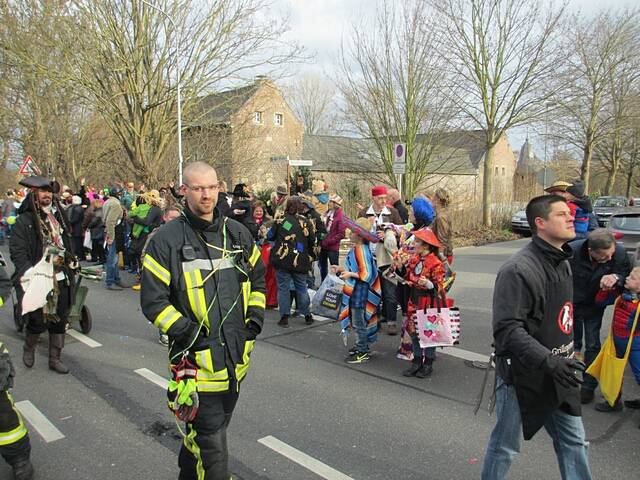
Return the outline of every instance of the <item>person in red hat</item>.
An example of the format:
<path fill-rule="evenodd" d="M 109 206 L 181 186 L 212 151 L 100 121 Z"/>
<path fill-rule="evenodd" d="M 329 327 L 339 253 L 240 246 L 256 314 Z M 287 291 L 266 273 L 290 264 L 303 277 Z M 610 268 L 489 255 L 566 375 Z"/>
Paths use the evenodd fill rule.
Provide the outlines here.
<path fill-rule="evenodd" d="M 417 310 L 435 307 L 437 298 L 442 299 L 442 304 L 446 305 L 445 292 L 443 286 L 445 275 L 444 265 L 437 254 L 442 245 L 430 228 L 426 227 L 414 232 L 414 251 L 404 263 L 402 257 L 398 255 L 394 259 L 397 274 L 401 275 L 410 289 L 407 311 L 407 315 L 410 320 Z M 412 340 L 413 358 L 411 367 L 403 372 L 403 376 L 415 376 L 419 378 L 425 378 L 432 374 L 435 355 L 435 347 L 421 348 L 414 322 L 408 321 L 406 327 Z"/>
<path fill-rule="evenodd" d="M 397 250 L 397 240 L 394 229 L 390 228 L 391 224 L 400 225 L 404 223 L 400 215 L 396 209 L 387 205 L 388 195 L 387 187 L 383 185 L 376 185 L 371 189 L 372 203 L 368 208 L 363 209 L 358 213 L 358 217 L 368 218 L 372 225 L 372 230 L 381 241 L 372 249 L 381 279 L 383 299 L 382 311 L 385 318 L 380 322 L 382 326 L 387 325 L 387 335 L 396 335 L 398 331 L 397 324 L 397 310 L 398 304 L 397 285 L 385 277 L 384 273 L 390 268 L 393 262 L 393 256 Z"/>

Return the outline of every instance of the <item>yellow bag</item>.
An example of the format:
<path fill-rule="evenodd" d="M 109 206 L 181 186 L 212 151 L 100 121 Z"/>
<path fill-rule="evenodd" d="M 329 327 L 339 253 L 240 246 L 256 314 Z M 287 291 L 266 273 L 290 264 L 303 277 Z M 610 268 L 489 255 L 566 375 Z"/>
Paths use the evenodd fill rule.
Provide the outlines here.
<path fill-rule="evenodd" d="M 627 345 L 625 353 L 623 358 L 618 358 L 616 352 L 613 336 L 613 326 L 598 355 L 586 371 L 589 374 L 598 379 L 601 392 L 608 403 L 613 406 L 617 399 L 621 391 L 624 372 L 628 359 L 640 311 L 638 307 L 634 320 Z M 620 296 L 616 301 L 616 307 L 620 299 Z"/>

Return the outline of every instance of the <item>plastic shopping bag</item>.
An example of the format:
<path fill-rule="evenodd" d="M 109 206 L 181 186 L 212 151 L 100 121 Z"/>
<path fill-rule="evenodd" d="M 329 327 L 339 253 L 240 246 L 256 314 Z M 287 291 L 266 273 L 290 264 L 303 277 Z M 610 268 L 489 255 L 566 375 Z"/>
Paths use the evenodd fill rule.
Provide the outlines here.
<path fill-rule="evenodd" d="M 451 308 L 431 308 L 416 311 L 414 320 L 416 323 L 416 330 L 418 334 L 421 348 L 444 346 L 453 346 L 458 344 L 461 332 L 460 317 L 460 312 L 456 306 Z"/>
<path fill-rule="evenodd" d="M 311 310 L 312 314 L 336 320 L 338 319 L 340 311 L 344 281 L 333 274 L 328 274 L 315 294 L 311 302 Z"/>

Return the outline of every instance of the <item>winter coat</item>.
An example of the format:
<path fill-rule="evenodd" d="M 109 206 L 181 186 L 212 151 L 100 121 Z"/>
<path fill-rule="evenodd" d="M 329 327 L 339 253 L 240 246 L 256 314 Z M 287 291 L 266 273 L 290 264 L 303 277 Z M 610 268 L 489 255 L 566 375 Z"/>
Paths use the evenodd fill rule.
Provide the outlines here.
<path fill-rule="evenodd" d="M 76 237 L 81 237 L 84 235 L 83 228 L 83 222 L 85 213 L 85 209 L 83 209 L 82 205 L 72 205 L 66 212 L 71 229 L 71 236 Z"/>
<path fill-rule="evenodd" d="M 102 207 L 94 210 L 92 217 L 88 225 L 89 231 L 90 229 L 91 240 L 99 241 L 104 239 L 104 229 L 103 214 Z"/>
<path fill-rule="evenodd" d="M 324 250 L 338 252 L 340 247 L 340 242 L 345 236 L 344 213 L 342 208 L 337 208 L 327 214 L 327 224 L 328 232 L 326 237 L 321 241 L 321 246 Z"/>
<path fill-rule="evenodd" d="M 544 425 L 550 414 L 559 408 L 573 416 L 581 416 L 579 387 L 566 387 L 560 384 L 543 368 L 547 358 L 553 355 L 568 357 L 573 356 L 573 287 L 568 259 L 571 257 L 571 250 L 566 244 L 561 251 L 534 235 L 531 242 L 514 255 L 500 268 L 495 283 L 493 301 L 493 333 L 496 358 L 496 374 L 503 378 L 506 384 L 514 384 L 520 409 L 525 440 L 529 440 Z"/>
<path fill-rule="evenodd" d="M 600 287 L 600 280 L 605 274 L 618 274 L 620 286 L 631 270 L 631 265 L 624 248 L 617 244 L 612 259 L 606 263 L 593 263 L 590 258 L 588 250 L 588 241 L 583 239 L 569 243 L 573 253 L 570 262 L 573 275 L 573 302 L 576 310 L 582 312 L 603 312 L 605 308 L 596 304 L 596 296 Z"/>
<path fill-rule="evenodd" d="M 183 349 L 187 349 L 189 360 L 197 367 L 196 386 L 199 395 L 214 395 L 236 389 L 247 373 L 256 336 L 261 330 L 264 320 L 265 299 L 264 270 L 259 251 L 246 228 L 237 222 L 222 216 L 216 207 L 213 222 L 202 220 L 186 209 L 183 215 L 159 228 L 148 244 L 144 258 L 141 282 L 141 306 L 145 317 L 170 338 L 169 360 L 173 365 L 180 360 Z"/>
<path fill-rule="evenodd" d="M 124 214 L 124 210 L 117 197 L 109 197 L 103 205 L 103 221 L 105 225 L 105 233 L 110 239 L 115 240 L 116 238 L 116 234 L 115 229 L 122 219 Z"/>
<path fill-rule="evenodd" d="M 270 261 L 276 270 L 284 270 L 296 273 L 306 273 L 310 271 L 313 258 L 313 251 L 315 244 L 315 232 L 312 224 L 308 219 L 301 215 L 294 215 L 287 214 L 277 219 L 268 234 L 268 240 L 274 242 L 270 255 Z"/>

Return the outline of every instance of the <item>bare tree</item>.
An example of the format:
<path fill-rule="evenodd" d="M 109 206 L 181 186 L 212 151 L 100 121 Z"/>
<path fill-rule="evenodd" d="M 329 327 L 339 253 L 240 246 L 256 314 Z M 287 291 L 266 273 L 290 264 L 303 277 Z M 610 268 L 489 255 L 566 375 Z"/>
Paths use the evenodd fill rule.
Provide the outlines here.
<path fill-rule="evenodd" d="M 370 158 L 372 164 L 382 164 L 384 180 L 393 186 L 399 186 L 397 176 L 393 173 L 394 143 L 406 143 L 406 173 L 403 177 L 402 192 L 410 198 L 431 173 L 430 162 L 438 152 L 436 137 L 449 126 L 455 112 L 450 101 L 442 94 L 446 79 L 443 60 L 435 53 L 440 47 L 433 19 L 424 2 L 410 0 L 398 6 L 385 2 L 379 10 L 372 26 L 354 25 L 350 48 L 343 45 L 340 58 L 341 66 L 338 85 L 346 103 L 345 112 L 347 121 L 357 135 L 372 140 L 376 154 Z M 371 156 L 371 149 L 358 154 Z"/>
<path fill-rule="evenodd" d="M 337 133 L 340 129 L 339 108 L 336 101 L 337 89 L 328 78 L 313 74 L 306 74 L 296 77 L 294 81 L 284 86 L 283 91 L 285 98 L 305 128 L 305 133 L 312 135 Z"/>
<path fill-rule="evenodd" d="M 195 108 L 201 95 L 260 68 L 267 73 L 296 57 L 300 50 L 297 46 L 280 41 L 287 27 L 285 20 L 275 20 L 269 17 L 267 0 L 216 0 L 202 3 L 196 0 L 153 0 L 154 8 L 139 0 L 73 0 L 61 17 L 68 25 L 43 40 L 51 46 L 63 44 L 64 61 L 53 68 L 39 60 L 29 48 L 14 52 L 22 61 L 41 71 L 54 81 L 76 87 L 83 97 L 103 119 L 119 140 L 132 170 L 141 179 L 151 183 L 156 181 L 164 170 L 160 168 L 177 132 L 177 72 L 181 80 L 184 118 L 196 121 L 190 114 L 203 113 Z"/>
<path fill-rule="evenodd" d="M 631 47 L 630 43 L 637 34 L 638 10 L 630 10 L 617 13 L 605 12 L 599 14 L 594 18 L 587 18 L 577 15 L 572 16 L 566 24 L 565 33 L 565 51 L 568 52 L 566 68 L 551 79 L 558 84 L 557 94 L 552 97 L 552 134 L 556 139 L 581 150 L 582 162 L 580 175 L 587 192 L 590 190 L 592 158 L 613 121 L 611 105 L 614 100 L 612 96 L 611 80 L 615 81 L 619 71 L 628 70 L 625 65 L 628 51 Z"/>
<path fill-rule="evenodd" d="M 511 128 L 540 119 L 544 116 L 545 103 L 554 92 L 547 87 L 547 79 L 557 72 L 562 63 L 558 39 L 560 21 L 564 12 L 565 6 L 544 8 L 540 0 L 431 0 L 443 17 L 437 25 L 445 38 L 445 45 L 440 51 L 443 57 L 449 60 L 454 76 L 452 94 L 465 114 L 465 119 L 484 131 L 486 146 L 483 177 L 483 224 L 490 226 L 492 221 L 494 147 L 502 136 Z"/>

